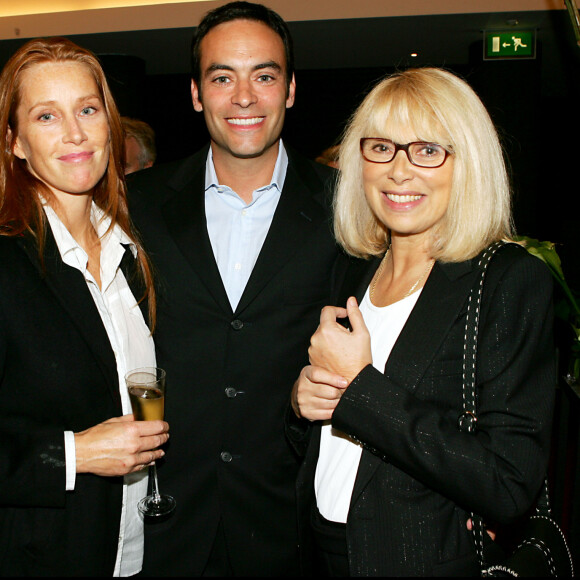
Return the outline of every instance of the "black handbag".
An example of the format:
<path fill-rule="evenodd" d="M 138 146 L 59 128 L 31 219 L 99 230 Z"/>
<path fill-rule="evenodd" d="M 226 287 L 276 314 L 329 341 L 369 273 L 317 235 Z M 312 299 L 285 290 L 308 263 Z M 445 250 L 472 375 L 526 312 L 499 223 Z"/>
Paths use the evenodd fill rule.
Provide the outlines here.
<path fill-rule="evenodd" d="M 507 527 L 493 541 L 488 537 L 482 518 L 475 514 L 471 513 L 473 536 L 482 576 L 521 576 L 536 577 L 555 576 L 574 577 L 574 572 L 572 556 L 564 534 L 551 515 L 548 493 L 548 483 L 546 479 L 532 514 L 512 526 Z M 487 267 L 492 257 L 506 243 L 498 241 L 485 250 L 478 265 L 481 269 L 480 275 L 469 296 L 466 322 L 464 352 L 463 412 L 458 421 L 460 430 L 471 433 L 475 433 L 477 420 L 476 409 L 476 359 L 478 326 L 483 284 Z"/>

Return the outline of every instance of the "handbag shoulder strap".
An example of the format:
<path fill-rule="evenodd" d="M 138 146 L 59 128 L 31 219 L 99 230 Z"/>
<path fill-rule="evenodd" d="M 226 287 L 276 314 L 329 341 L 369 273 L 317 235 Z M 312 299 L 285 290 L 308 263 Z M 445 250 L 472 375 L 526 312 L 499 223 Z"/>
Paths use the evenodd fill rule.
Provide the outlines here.
<path fill-rule="evenodd" d="M 459 430 L 475 434 L 477 423 L 476 361 L 477 355 L 477 345 L 481 304 L 485 275 L 490 262 L 496 252 L 509 242 L 498 241 L 490 245 L 483 253 L 478 261 L 479 275 L 470 292 L 468 303 L 464 339 L 462 404 L 464 410 L 458 419 Z M 478 558 L 483 571 L 486 566 L 483 547 L 485 528 L 482 518 L 471 512 L 472 527 Z M 539 497 L 536 509 L 537 514 L 546 517 L 551 517 L 549 501 L 547 478 L 545 478 L 542 491 Z"/>
<path fill-rule="evenodd" d="M 471 433 L 475 432 L 477 420 L 476 407 L 477 396 L 476 389 L 476 360 L 480 310 L 483 291 L 483 285 L 488 266 L 492 258 L 499 249 L 507 243 L 499 240 L 490 245 L 483 253 L 478 261 L 479 275 L 470 292 L 468 300 L 464 341 L 463 366 L 463 398 L 462 402 L 463 411 L 458 420 L 459 430 Z"/>

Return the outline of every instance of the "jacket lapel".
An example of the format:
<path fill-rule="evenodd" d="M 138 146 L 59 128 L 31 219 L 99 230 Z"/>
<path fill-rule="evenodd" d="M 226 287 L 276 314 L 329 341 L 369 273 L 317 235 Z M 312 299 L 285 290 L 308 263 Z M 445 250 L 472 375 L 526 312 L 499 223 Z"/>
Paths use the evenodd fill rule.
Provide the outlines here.
<path fill-rule="evenodd" d="M 169 181 L 169 187 L 176 190 L 176 194 L 163 206 L 162 211 L 170 234 L 174 239 L 180 251 L 190 265 L 196 275 L 220 307 L 227 313 L 233 313 L 216 263 L 207 228 L 205 209 L 205 164 L 207 156 L 208 148 L 206 147 L 187 162 L 175 176 Z"/>
<path fill-rule="evenodd" d="M 471 261 L 461 263 L 435 264 L 418 300 L 399 336 L 388 359 L 385 369 L 385 376 L 400 377 L 404 375 L 408 389 L 415 390 L 450 329 L 465 307 L 469 292 L 475 280 L 476 272 Z M 379 456 L 363 450 L 351 501 L 351 507 L 362 492 L 378 467 L 383 461 Z M 363 295 L 379 262 L 376 260 L 363 279 L 358 289 Z"/>
<path fill-rule="evenodd" d="M 137 302 L 140 308 L 146 324 L 150 326 L 148 306 L 148 297 L 142 299 L 145 294 L 146 289 L 139 271 L 139 265 L 138 260 L 134 257 L 129 244 L 122 244 L 125 250 L 119 266 L 131 291 Z"/>
<path fill-rule="evenodd" d="M 36 243 L 30 238 L 23 238 L 19 241 L 29 258 L 38 270 L 40 275 L 61 306 L 73 322 L 88 347 L 92 352 L 105 378 L 105 382 L 115 404 L 121 407 L 116 361 L 110 342 L 99 313 L 82 274 L 76 269 L 67 265 L 63 262 L 51 229 L 47 226 L 44 254 L 44 264 L 40 264 Z"/>
<path fill-rule="evenodd" d="M 323 201 L 315 196 L 324 190 L 324 185 L 310 167 L 288 150 L 289 163 L 282 193 L 270 227 L 257 261 L 236 310 L 237 314 L 247 308 L 269 282 L 300 249 L 308 240 L 312 232 L 315 232 L 328 217 L 323 205 Z"/>
<path fill-rule="evenodd" d="M 348 258 L 343 258 L 346 270 L 343 275 L 342 283 L 339 283 L 335 293 L 333 293 L 333 298 L 332 302 L 337 306 L 345 307 L 347 299 L 351 296 L 355 296 L 359 305 L 362 300 L 367 289 L 381 261 L 381 258 L 374 258 L 368 261 L 360 259 Z"/>
<path fill-rule="evenodd" d="M 236 310 L 237 314 L 248 307 L 266 285 L 307 240 L 311 232 L 316 231 L 322 221 L 328 219 L 322 200 L 316 197 L 324 190 L 324 185 L 309 165 L 286 148 L 290 159 L 280 200 L 259 256 Z M 177 193 L 162 208 L 169 232 L 196 274 L 214 299 L 225 312 L 232 314 L 232 310 L 216 263 L 207 229 L 204 198 L 205 182 L 205 167 L 208 150 L 207 146 L 187 162 L 167 184 Z"/>
<path fill-rule="evenodd" d="M 470 290 L 475 280 L 475 271 L 469 262 L 456 264 L 435 264 L 433 270 L 390 355 L 385 368 L 386 376 L 405 376 L 407 385 L 410 390 L 415 390 L 424 373 L 464 307 Z"/>

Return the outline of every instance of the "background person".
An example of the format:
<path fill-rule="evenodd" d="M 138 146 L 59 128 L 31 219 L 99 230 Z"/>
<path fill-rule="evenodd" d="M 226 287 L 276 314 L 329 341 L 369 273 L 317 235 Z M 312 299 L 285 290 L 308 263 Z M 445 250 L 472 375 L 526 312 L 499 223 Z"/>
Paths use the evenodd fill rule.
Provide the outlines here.
<path fill-rule="evenodd" d="M 125 175 L 129 174 L 139 170 L 151 167 L 155 162 L 156 158 L 155 133 L 152 127 L 144 121 L 127 117 L 122 117 L 121 119 L 125 135 Z"/>
<path fill-rule="evenodd" d="M 284 419 L 292 384 L 307 360 L 308 341 L 318 322 L 320 310 L 330 297 L 329 277 L 338 253 L 330 227 L 329 187 L 335 172 L 300 155 L 280 140 L 286 109 L 293 105 L 295 92 L 292 45 L 287 25 L 277 14 L 259 4 L 233 1 L 207 14 L 198 26 L 193 45 L 192 99 L 195 110 L 203 113 L 211 137 L 210 144 L 187 160 L 153 167 L 131 178 L 132 213 L 158 270 L 160 283 L 158 323 L 155 337 L 159 364 L 166 368 L 172 396 L 167 398 L 166 417 L 172 428 L 170 453 L 181 461 L 169 461 L 158 470 L 166 491 L 178 501 L 174 515 L 163 524 L 147 526 L 144 574 L 155 576 L 295 576 L 301 574 L 294 487 L 299 461 L 285 436 Z"/>
<path fill-rule="evenodd" d="M 334 145 L 322 151 L 320 155 L 315 159 L 316 162 L 327 165 L 336 169 L 339 169 L 339 159 L 340 145 Z"/>
<path fill-rule="evenodd" d="M 140 572 L 143 554 L 143 524 L 137 512 L 137 503 L 147 492 L 147 471 L 141 470 L 164 453 L 157 448 L 167 440 L 168 423 L 160 421 L 134 422 L 123 374 L 129 369 L 156 364 L 152 336 L 135 299 L 149 298 L 148 318 L 153 320 L 155 299 L 147 257 L 133 234 L 129 220 L 121 162 L 123 134 L 119 116 L 100 65 L 93 54 L 66 39 L 30 40 L 11 57 L 0 75 L 0 99 L 7 104 L 0 112 L 0 133 L 5 146 L 0 157 L 0 389 L 2 400 L 0 419 L 0 576 L 127 576 Z"/>
<path fill-rule="evenodd" d="M 303 524 L 313 526 L 325 574 L 336 576 L 435 576 L 480 575 L 472 536 L 466 525 L 471 509 L 491 524 L 512 522 L 530 508 L 541 487 L 547 468 L 555 379 L 551 275 L 543 263 L 517 244 L 508 244 L 495 255 L 486 274 L 480 316 L 476 383 L 478 418 L 476 434 L 459 431 L 458 418 L 462 414 L 463 350 L 468 295 L 478 276 L 478 260 L 489 243 L 512 237 L 508 180 L 496 131 L 481 101 L 466 83 L 444 70 L 426 68 L 402 72 L 380 82 L 359 107 L 346 132 L 341 151 L 341 175 L 335 198 L 335 234 L 350 255 L 370 259 L 367 263 L 351 262 L 336 279 L 335 303 L 346 307 L 325 307 L 309 350 L 310 361 L 294 387 L 293 404 L 296 414 L 316 422 L 297 483 Z M 347 316 L 351 331 L 341 324 Z"/>

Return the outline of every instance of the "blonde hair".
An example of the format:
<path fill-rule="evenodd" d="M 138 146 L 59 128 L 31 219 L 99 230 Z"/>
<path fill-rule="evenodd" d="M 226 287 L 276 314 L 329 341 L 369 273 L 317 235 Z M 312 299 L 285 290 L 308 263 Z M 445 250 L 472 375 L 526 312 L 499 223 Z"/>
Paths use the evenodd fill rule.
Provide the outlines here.
<path fill-rule="evenodd" d="M 345 131 L 340 152 L 341 169 L 334 201 L 334 224 L 336 239 L 350 255 L 366 258 L 383 255 L 389 243 L 389 230 L 375 217 L 366 200 L 362 175 L 364 161 L 360 152 L 360 139 L 364 137 L 384 137 L 399 142 L 412 130 L 418 140 L 439 143 L 454 154 L 454 167 L 449 205 L 443 219 L 432 229 L 431 256 L 441 261 L 457 262 L 472 258 L 493 241 L 512 237 L 511 195 L 508 177 L 497 132 L 483 103 L 467 83 L 448 71 L 436 68 L 421 68 L 396 73 L 378 82 L 353 115 Z"/>

